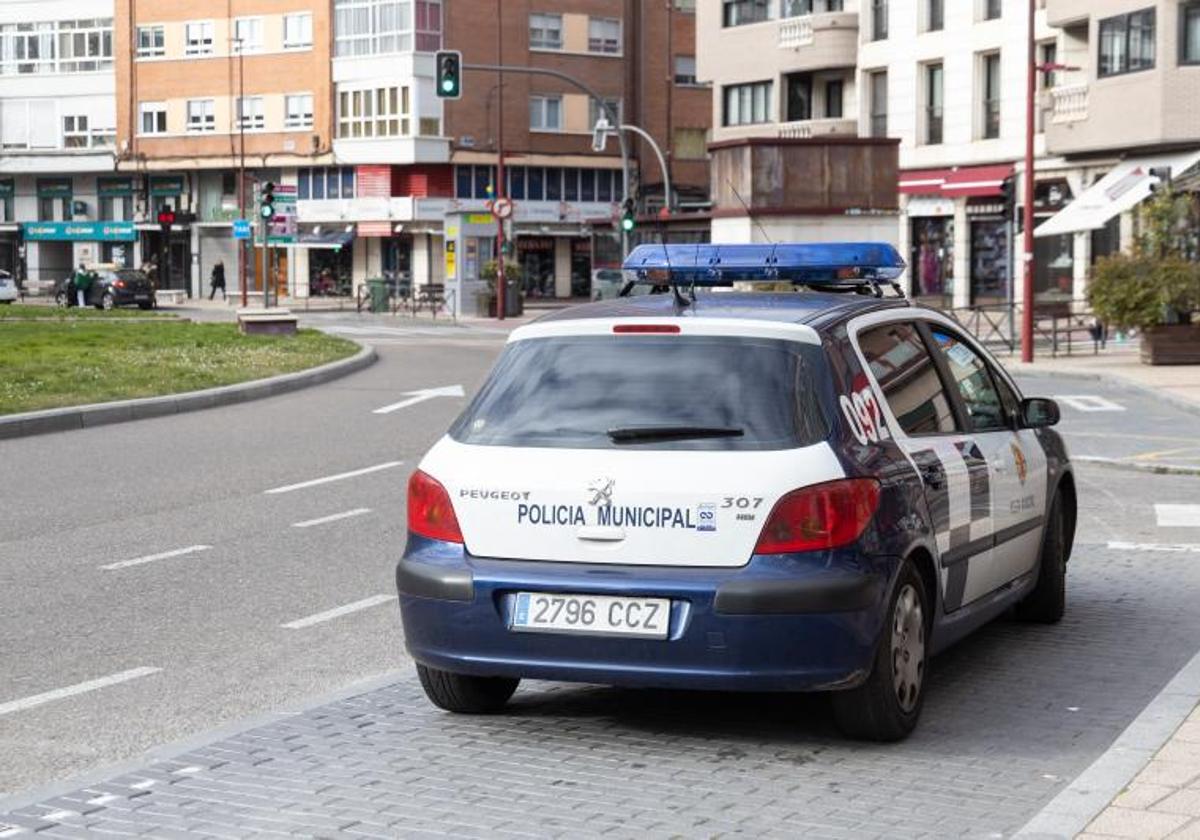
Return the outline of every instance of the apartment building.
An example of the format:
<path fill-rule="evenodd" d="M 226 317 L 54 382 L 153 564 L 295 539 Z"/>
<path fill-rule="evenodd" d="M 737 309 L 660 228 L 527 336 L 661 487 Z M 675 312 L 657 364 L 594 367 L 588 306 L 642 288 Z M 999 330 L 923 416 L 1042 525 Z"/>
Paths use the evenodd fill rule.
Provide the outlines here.
<path fill-rule="evenodd" d="M 237 289 L 244 270 L 251 288 L 262 289 L 265 278 L 262 248 L 239 244 L 233 232 L 235 218 L 255 218 L 255 184 L 287 182 L 285 175 L 309 166 L 323 172 L 333 159 L 329 4 L 304 0 L 231 0 L 224 4 L 154 0 L 116 0 L 117 99 L 117 167 L 129 192 L 139 233 L 129 262 L 139 265 L 154 263 L 160 267 L 163 286 L 198 294 L 216 262 L 224 262 L 231 289 Z M 272 239 L 282 246 L 295 241 L 294 192 L 284 191 L 284 214 L 272 223 Z M 289 289 L 291 248 L 280 248 L 274 278 L 280 292 Z M 156 215 L 165 206 L 176 211 L 176 223 L 165 242 Z"/>
<path fill-rule="evenodd" d="M 103 0 L 11 0 L 0 4 L 0 269 L 14 274 L 30 293 L 48 290 L 80 261 L 123 260 L 134 235 L 123 205 L 121 179 L 114 177 L 115 117 L 113 2 Z"/>
<path fill-rule="evenodd" d="M 1078 198 L 1034 230 L 1039 242 L 1071 243 L 1076 255 L 1089 259 L 1114 248 L 1128 245 L 1134 233 L 1135 217 L 1129 211 L 1150 194 L 1152 185 L 1166 176 L 1200 194 L 1200 0 L 1171 0 L 1167 2 L 1046 0 L 1046 22 L 1058 32 L 1059 55 L 1067 67 L 1046 96 L 1045 125 L 1047 150 L 1063 157 L 1081 174 Z"/>

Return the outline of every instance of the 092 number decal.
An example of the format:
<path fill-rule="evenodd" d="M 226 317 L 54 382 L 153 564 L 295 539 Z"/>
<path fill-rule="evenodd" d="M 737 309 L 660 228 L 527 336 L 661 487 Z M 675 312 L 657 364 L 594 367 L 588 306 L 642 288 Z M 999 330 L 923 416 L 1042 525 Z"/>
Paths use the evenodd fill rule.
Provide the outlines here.
<path fill-rule="evenodd" d="M 851 432 L 860 444 L 877 443 L 888 436 L 877 399 L 869 387 L 865 387 L 848 396 L 842 395 L 839 400 Z"/>

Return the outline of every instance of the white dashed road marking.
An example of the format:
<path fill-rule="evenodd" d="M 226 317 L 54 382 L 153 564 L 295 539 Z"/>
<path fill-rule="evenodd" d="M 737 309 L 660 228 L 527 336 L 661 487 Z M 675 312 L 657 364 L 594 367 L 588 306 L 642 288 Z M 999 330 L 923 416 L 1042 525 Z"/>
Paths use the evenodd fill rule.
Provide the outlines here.
<path fill-rule="evenodd" d="M 1138 543 L 1119 541 L 1109 541 L 1106 546 L 1110 549 L 1143 552 L 1186 553 L 1200 553 L 1200 544 L 1186 544 L 1180 543 L 1176 544 L 1160 543 Z"/>
<path fill-rule="evenodd" d="M 1195 527 L 1200 528 L 1200 504 L 1154 504 L 1158 527 Z"/>
<path fill-rule="evenodd" d="M 373 410 L 373 414 L 387 414 L 403 408 L 442 396 L 451 397 L 464 397 L 465 393 L 462 385 L 453 385 L 444 387 L 432 388 L 404 393 L 408 399 L 384 406 Z"/>
<path fill-rule="evenodd" d="M 362 610 L 397 600 L 397 596 L 381 594 L 289 622 L 280 626 L 287 629 L 300 629 L 331 620 Z"/>
<path fill-rule="evenodd" d="M 149 667 L 139 667 L 66 687 L 11 701 L 0 703 L 0 716 L 36 707 L 41 705 L 125 682 L 160 672 L 161 668 Z"/>
<path fill-rule="evenodd" d="M 1100 396 L 1092 395 L 1055 395 L 1055 400 L 1081 412 L 1113 412 L 1126 410 L 1124 406 Z"/>
<path fill-rule="evenodd" d="M 303 482 L 274 488 L 264 491 L 265 494 L 280 494 L 364 475 L 396 467 L 402 465 L 403 461 L 391 461 L 352 471 L 323 477 Z"/>
<path fill-rule="evenodd" d="M 292 527 L 299 528 L 306 528 L 371 513 L 371 508 L 358 508 L 318 518 L 292 523 Z"/>
<path fill-rule="evenodd" d="M 213 546 L 205 545 L 195 545 L 160 553 L 120 561 L 100 566 L 99 568 L 105 570 L 115 570 L 195 553 L 210 550 Z"/>

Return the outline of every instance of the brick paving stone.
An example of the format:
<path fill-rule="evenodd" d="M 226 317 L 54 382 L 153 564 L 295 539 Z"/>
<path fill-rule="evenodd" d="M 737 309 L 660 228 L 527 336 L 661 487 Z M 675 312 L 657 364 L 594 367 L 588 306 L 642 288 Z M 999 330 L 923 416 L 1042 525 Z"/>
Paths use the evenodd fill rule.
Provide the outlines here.
<path fill-rule="evenodd" d="M 1153 840 L 1166 837 L 1190 821 L 1190 817 L 1183 815 L 1151 812 L 1140 810 L 1109 807 L 1087 826 L 1087 831 L 1113 837 L 1134 838 L 1141 840 Z"/>

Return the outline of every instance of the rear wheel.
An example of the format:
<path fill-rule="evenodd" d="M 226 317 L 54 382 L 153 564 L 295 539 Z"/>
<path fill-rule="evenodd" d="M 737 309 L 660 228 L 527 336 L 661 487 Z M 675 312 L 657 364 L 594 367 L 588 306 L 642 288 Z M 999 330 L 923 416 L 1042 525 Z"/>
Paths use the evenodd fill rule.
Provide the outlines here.
<path fill-rule="evenodd" d="M 851 737 L 877 741 L 897 741 L 907 736 L 915 728 L 923 704 L 927 659 L 927 617 L 930 613 L 923 581 L 911 563 L 905 560 L 889 605 L 888 616 L 870 676 L 862 685 L 854 689 L 836 692 L 832 696 L 835 719 L 840 729 Z"/>
<path fill-rule="evenodd" d="M 138 308 L 142 310 L 151 310 L 152 304 L 148 302 L 138 302 Z"/>
<path fill-rule="evenodd" d="M 1056 494 L 1047 517 L 1038 566 L 1038 580 L 1033 590 L 1017 607 L 1016 614 L 1022 619 L 1042 623 L 1056 623 L 1061 620 L 1065 612 L 1065 585 L 1067 554 L 1066 549 L 1066 529 L 1060 494 Z"/>
<path fill-rule="evenodd" d="M 416 664 L 417 672 L 423 688 L 430 701 L 440 708 L 451 712 L 467 714 L 484 714 L 498 711 L 507 703 L 519 684 L 519 679 L 496 677 L 482 677 L 453 673 Z"/>

